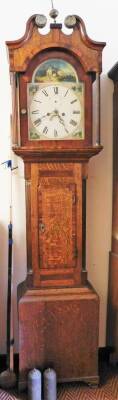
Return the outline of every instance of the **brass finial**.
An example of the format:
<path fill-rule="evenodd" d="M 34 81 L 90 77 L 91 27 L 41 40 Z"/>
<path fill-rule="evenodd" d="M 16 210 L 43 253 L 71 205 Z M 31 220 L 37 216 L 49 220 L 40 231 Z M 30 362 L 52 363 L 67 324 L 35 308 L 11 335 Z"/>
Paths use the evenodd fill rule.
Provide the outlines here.
<path fill-rule="evenodd" d="M 54 23 L 56 23 L 56 19 L 59 13 L 58 10 L 55 9 L 54 6 L 53 0 L 51 0 L 52 9 L 51 10 L 49 14 L 50 16 L 54 21 Z"/>

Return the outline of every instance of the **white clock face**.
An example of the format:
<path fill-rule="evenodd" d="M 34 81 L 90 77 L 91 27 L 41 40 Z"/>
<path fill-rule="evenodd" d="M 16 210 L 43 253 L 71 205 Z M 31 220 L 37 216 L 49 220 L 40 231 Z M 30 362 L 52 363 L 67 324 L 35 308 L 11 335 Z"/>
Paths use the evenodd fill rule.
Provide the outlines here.
<path fill-rule="evenodd" d="M 68 139 L 73 137 L 76 133 L 80 131 L 83 117 L 82 106 L 79 97 L 78 87 L 70 85 L 70 86 L 60 84 L 56 84 L 46 85 L 36 85 L 36 91 L 34 90 L 29 110 L 29 114 L 31 123 L 36 132 L 35 137 L 37 139 L 51 139 L 55 140 L 62 139 Z"/>

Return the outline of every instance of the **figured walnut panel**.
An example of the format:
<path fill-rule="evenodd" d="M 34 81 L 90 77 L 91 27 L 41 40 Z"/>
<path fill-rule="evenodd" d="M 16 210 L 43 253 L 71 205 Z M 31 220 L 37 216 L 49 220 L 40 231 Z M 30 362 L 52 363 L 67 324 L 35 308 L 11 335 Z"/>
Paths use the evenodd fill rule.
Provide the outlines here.
<path fill-rule="evenodd" d="M 41 268 L 68 267 L 75 266 L 75 251 L 76 245 L 75 241 L 76 233 L 76 225 L 75 192 L 75 185 L 62 185 L 59 181 L 59 179 L 56 179 L 56 183 L 54 178 L 54 182 L 48 186 L 44 185 L 40 185 L 39 194 L 39 246 L 40 262 Z M 44 232 L 40 229 L 44 224 Z"/>
<path fill-rule="evenodd" d="M 98 327 L 99 301 L 98 297 L 91 288 L 81 289 L 83 288 L 79 288 L 74 291 L 70 289 L 66 289 L 64 294 L 62 288 L 60 293 L 56 289 L 56 296 L 51 289 L 45 294 L 45 290 L 37 295 L 25 295 L 21 300 L 19 304 L 19 338 L 20 354 L 19 363 L 20 379 L 25 381 L 29 369 L 38 367 L 42 370 L 47 367 L 51 367 L 55 369 L 57 373 L 57 379 L 61 381 L 84 380 L 90 382 L 93 378 L 98 379 Z"/>
<path fill-rule="evenodd" d="M 64 164 L 57 164 L 59 163 L 49 164 L 36 164 L 32 165 L 32 243 L 33 261 L 34 279 L 35 285 L 51 286 L 58 285 L 56 286 L 73 285 L 80 281 L 81 269 L 81 262 L 82 226 L 82 222 L 81 218 L 82 214 L 82 190 L 81 167 L 80 165 Z"/>
<path fill-rule="evenodd" d="M 12 108 L 11 125 L 11 131 L 12 141 L 13 145 L 17 146 L 20 145 L 21 141 L 20 140 L 20 128 L 19 111 L 19 85 L 17 75 L 16 73 L 11 73 L 10 77 L 12 92 Z"/>

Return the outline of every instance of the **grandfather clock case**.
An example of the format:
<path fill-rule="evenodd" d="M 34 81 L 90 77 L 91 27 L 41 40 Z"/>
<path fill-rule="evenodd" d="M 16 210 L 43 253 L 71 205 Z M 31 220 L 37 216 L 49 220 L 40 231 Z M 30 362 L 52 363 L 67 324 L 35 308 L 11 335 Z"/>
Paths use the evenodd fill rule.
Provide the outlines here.
<path fill-rule="evenodd" d="M 25 281 L 18 286 L 19 343 L 19 389 L 26 388 L 28 371 L 35 367 L 39 368 L 43 371 L 47 367 L 53 367 L 56 371 L 58 381 L 83 381 L 93 384 L 99 384 L 98 369 L 99 297 L 87 279 L 86 262 L 86 181 L 88 173 L 88 162 L 91 157 L 97 155 L 102 149 L 100 141 L 100 75 L 102 67 L 102 50 L 106 43 L 99 43 L 92 40 L 87 35 L 84 23 L 79 16 L 70 16 L 66 18 L 66 26 L 72 29 L 72 33 L 66 35 L 62 29 L 62 25 L 55 22 L 51 23 L 49 33 L 44 35 L 40 31 L 42 16 L 34 14 L 27 22 L 25 35 L 19 40 L 6 43 L 8 48 L 12 91 L 12 135 L 13 151 L 23 159 L 26 190 L 26 221 L 27 243 L 27 276 Z M 94 107 L 97 111 L 96 118 L 96 129 L 93 143 L 92 118 Z M 96 103 L 93 104 L 92 97 L 93 83 L 96 79 Z"/>

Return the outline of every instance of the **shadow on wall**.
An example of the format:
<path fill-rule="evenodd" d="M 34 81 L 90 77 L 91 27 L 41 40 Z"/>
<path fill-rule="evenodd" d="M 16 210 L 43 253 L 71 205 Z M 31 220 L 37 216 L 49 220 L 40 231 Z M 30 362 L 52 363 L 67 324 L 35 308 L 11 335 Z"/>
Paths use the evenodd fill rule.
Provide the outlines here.
<path fill-rule="evenodd" d="M 5 226 L 0 224 L 0 349 L 2 349 L 2 353 L 5 353 L 6 349 L 6 340 L 5 335 L 6 337 L 6 329 L 7 309 L 7 287 L 8 267 L 8 232 Z"/>
<path fill-rule="evenodd" d="M 14 325 L 15 347 L 15 351 L 18 350 L 18 325 L 17 302 L 17 286 L 19 282 L 23 281 L 26 275 L 26 248 L 25 215 L 25 188 L 23 174 L 23 172 L 19 164 L 19 169 L 12 176 L 12 210 L 13 232 L 13 255 L 12 259 L 13 281 L 13 291 Z M 6 350 L 6 331 L 7 291 L 8 269 L 8 234 L 9 212 L 9 173 L 2 171 L 0 176 L 1 182 L 1 187 L 4 189 L 1 191 L 0 206 L 1 213 L 0 222 L 0 301 L 0 322 L 1 326 L 0 331 L 0 352 L 5 354 Z M 17 161 L 16 159 L 15 165 L 17 165 Z"/>
<path fill-rule="evenodd" d="M 101 82 L 101 143 L 104 147 L 101 153 L 90 161 L 89 166 L 88 191 L 87 194 L 87 264 L 89 275 L 89 280 L 93 285 L 100 297 L 100 346 L 104 346 L 106 338 L 106 323 L 107 301 L 108 277 L 109 253 L 111 246 L 111 235 L 112 213 L 112 148 L 113 126 L 112 106 L 113 88 L 112 82 L 108 79 L 107 75 L 102 75 Z"/>
<path fill-rule="evenodd" d="M 6 352 L 6 337 L 7 317 L 7 301 L 8 279 L 8 231 L 2 224 L 0 227 L 0 284 L 0 353 L 5 354 Z M 23 262 L 22 253 L 21 248 L 22 250 L 22 243 L 25 242 L 25 236 L 23 241 L 23 235 L 20 235 L 19 240 L 19 241 L 13 239 L 12 260 L 13 282 L 13 313 L 14 327 L 15 351 L 18 352 L 18 324 L 17 301 L 17 288 L 18 284 L 22 279 L 21 280 L 20 275 L 22 268 L 26 269 L 24 264 Z M 13 230 L 13 237 L 15 237 L 15 233 Z"/>

